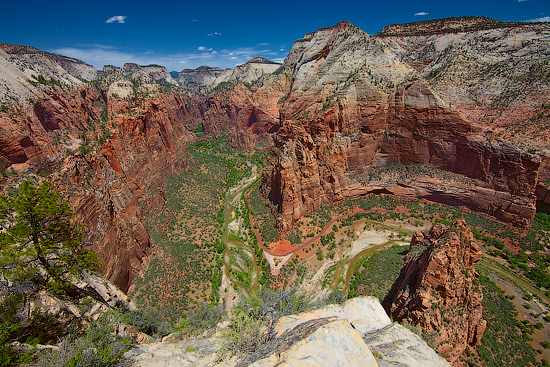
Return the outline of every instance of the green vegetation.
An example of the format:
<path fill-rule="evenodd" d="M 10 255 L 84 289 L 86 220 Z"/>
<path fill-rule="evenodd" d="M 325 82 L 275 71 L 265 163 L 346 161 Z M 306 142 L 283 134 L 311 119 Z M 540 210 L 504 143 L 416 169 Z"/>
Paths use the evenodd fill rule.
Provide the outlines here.
<path fill-rule="evenodd" d="M 31 77 L 35 80 L 28 80 L 28 82 L 35 86 L 36 86 L 40 84 L 48 86 L 51 86 L 56 87 L 54 86 L 60 87 L 62 86 L 61 82 L 52 78 L 46 79 L 41 75 L 37 75 L 31 74 Z"/>
<path fill-rule="evenodd" d="M 20 328 L 19 324 L 15 324 L 7 322 L 2 322 L 0 325 L 0 367 L 6 367 L 12 365 L 23 363 L 28 363 L 30 360 L 30 353 L 26 353 L 22 354 L 14 350 L 11 345 L 11 336 Z"/>
<path fill-rule="evenodd" d="M 469 366 L 475 366 L 479 365 L 488 366 L 533 366 L 538 365 L 536 361 L 534 351 L 528 341 L 528 335 L 529 331 L 523 324 L 516 320 L 517 312 L 513 305 L 505 296 L 503 291 L 492 281 L 487 276 L 483 275 L 480 278 L 483 291 L 483 301 L 484 319 L 487 320 L 487 328 L 483 336 L 481 345 L 476 348 L 478 357 L 471 353 L 467 353 L 465 360 Z M 483 273 L 482 269 L 478 269 L 478 272 Z"/>
<path fill-rule="evenodd" d="M 472 231 L 477 238 L 485 242 L 486 244 L 497 248 L 497 250 L 488 250 L 491 255 L 498 256 L 506 260 L 509 268 L 522 272 L 524 276 L 531 280 L 538 288 L 543 289 L 550 290 L 550 275 L 547 270 L 550 266 L 550 255 L 541 253 L 546 249 L 543 240 L 548 247 L 548 216 L 544 213 L 537 213 L 532 228 L 524 231 L 519 230 L 507 225 L 498 224 L 486 217 L 479 215 L 465 214 L 465 218 L 468 224 L 473 227 Z M 505 247 L 505 240 L 522 249 L 517 254 Z M 528 256 L 526 250 L 532 251 Z"/>
<path fill-rule="evenodd" d="M 260 189 L 261 182 L 257 182 L 251 188 L 249 196 L 249 201 L 252 208 L 252 212 L 256 226 L 260 231 L 263 241 L 267 244 L 277 241 L 280 235 L 280 231 L 276 226 L 276 220 L 272 213 L 270 208 L 266 204 L 266 200 L 261 196 Z"/>
<path fill-rule="evenodd" d="M 251 167 L 247 162 L 252 158 L 230 147 L 225 136 L 209 138 L 204 138 L 188 147 L 192 170 L 174 175 L 168 179 L 165 189 L 167 202 L 161 214 L 148 220 L 147 225 L 154 243 L 160 248 L 142 275 L 135 280 L 133 294 L 139 306 L 148 306 L 162 309 L 163 316 L 174 321 L 187 311 L 196 308 L 199 303 L 217 303 L 219 299 L 222 274 L 224 245 L 221 241 L 221 233 L 224 220 L 223 199 L 227 189 L 251 174 Z"/>
<path fill-rule="evenodd" d="M 130 311 L 119 309 L 114 309 L 101 315 L 99 319 L 93 322 L 81 337 L 69 337 L 62 342 L 59 350 L 48 351 L 42 352 L 37 365 L 45 367 L 73 367 L 77 366 L 88 367 L 100 367 L 119 366 L 124 354 L 134 343 L 133 338 L 120 336 L 117 331 L 124 325 L 131 325 L 139 332 L 154 336 L 162 336 L 167 334 L 166 325 L 160 321 L 157 315 L 143 311 Z"/>
<path fill-rule="evenodd" d="M 535 223 L 539 225 L 541 229 L 545 230 L 546 231 L 550 231 L 550 214 L 541 212 L 537 212 L 535 216 Z"/>
<path fill-rule="evenodd" d="M 174 328 L 174 331 L 180 334 L 195 336 L 200 334 L 205 331 L 213 328 L 227 316 L 223 309 L 219 308 L 218 306 L 201 303 L 195 309 L 187 312 L 183 318 L 177 322 Z"/>
<path fill-rule="evenodd" d="M 382 250 L 365 259 L 356 263 L 353 275 L 350 282 L 348 298 L 370 295 L 382 300 L 387 296 L 395 280 L 399 277 L 400 271 L 403 266 L 403 257 L 409 249 L 407 247 L 395 245 L 387 249 Z"/>
<path fill-rule="evenodd" d="M 222 332 L 222 342 L 218 355 L 218 359 L 223 359 L 236 355 L 252 353 L 275 337 L 275 332 L 274 327 L 277 320 L 282 316 L 299 313 L 304 311 L 311 307 L 309 302 L 305 295 L 297 292 L 293 289 L 289 290 L 272 291 L 270 288 L 263 288 L 256 294 L 252 294 L 246 297 L 241 298 L 240 303 L 233 308 L 231 315 L 229 328 Z"/>
<path fill-rule="evenodd" d="M 96 270 L 98 266 L 97 256 L 94 252 L 84 249 L 81 244 L 80 227 L 72 221 L 73 214 L 69 203 L 61 200 L 60 193 L 53 189 L 53 184 L 45 180 L 37 188 L 29 181 L 24 181 L 20 186 L 17 192 L 10 196 L 0 196 L 0 217 L 1 225 L 5 230 L 0 235 L 0 270 L 4 282 L 19 283 L 25 281 L 29 281 L 55 292 L 66 292 L 70 286 L 69 277 L 77 276 L 82 269 Z"/>
<path fill-rule="evenodd" d="M 368 195 L 363 197 L 330 206 L 323 206 L 302 218 L 289 232 L 286 238 L 293 244 L 302 243 L 320 232 L 332 218 L 349 212 L 355 209 L 373 211 L 369 213 L 360 213 L 349 216 L 340 220 L 339 228 L 349 227 L 353 222 L 363 219 L 375 222 L 383 222 L 387 220 L 399 220 L 418 225 L 425 220 L 435 224 L 440 223 L 449 225 L 457 219 L 464 216 L 457 208 L 439 204 L 401 198 L 389 195 Z M 397 231 L 400 238 L 412 235 L 412 231 L 390 228 Z M 404 212 L 395 212 L 396 207 L 403 207 Z"/>

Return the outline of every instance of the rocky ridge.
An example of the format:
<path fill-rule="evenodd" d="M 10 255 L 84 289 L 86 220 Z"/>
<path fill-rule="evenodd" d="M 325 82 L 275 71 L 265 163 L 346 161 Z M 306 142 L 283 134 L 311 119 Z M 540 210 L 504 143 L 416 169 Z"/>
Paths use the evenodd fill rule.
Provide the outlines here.
<path fill-rule="evenodd" d="M 529 224 L 535 212 L 535 189 L 540 160 L 536 155 L 507 143 L 494 139 L 452 106 L 453 101 L 436 92 L 426 79 L 389 45 L 379 38 L 371 37 L 349 23 L 344 22 L 332 27 L 311 33 L 295 43 L 283 65 L 283 73 L 291 83 L 288 94 L 280 112 L 282 124 L 275 137 L 275 152 L 271 167 L 264 175 L 264 185 L 270 188 L 270 198 L 278 205 L 288 225 L 321 205 L 378 191 L 379 187 L 366 188 L 369 175 L 389 164 L 422 164 L 462 175 L 467 182 L 468 190 L 455 190 L 442 182 L 416 183 L 415 187 L 408 187 L 408 196 L 428 197 L 432 200 L 468 206 L 475 210 L 489 213 L 500 219 L 524 226 Z M 385 184 L 396 193 L 404 190 L 398 182 Z"/>
<path fill-rule="evenodd" d="M 79 60 L 38 50 L 33 47 L 0 43 L 0 82 L 3 86 L 0 96 L 0 103 L 4 105 L 22 102 L 27 98 L 33 98 L 34 93 L 48 89 L 52 85 L 81 85 L 87 80 L 95 80 L 98 76 L 98 72 L 91 66 Z"/>
<path fill-rule="evenodd" d="M 481 287 L 476 281 L 479 276 L 475 268 L 482 255 L 478 245 L 474 242 L 472 234 L 461 219 L 451 226 L 436 226 L 428 231 L 415 233 L 410 245 L 408 259 L 401 271 L 401 275 L 394 285 L 387 301 L 387 310 L 394 320 L 401 322 L 406 321 L 421 328 L 432 341 L 437 351 L 450 362 L 455 362 L 468 346 L 480 345 L 487 321 L 483 320 L 481 302 L 483 298 Z M 425 248 L 422 253 L 413 256 L 414 250 Z"/>
<path fill-rule="evenodd" d="M 195 69 L 185 69 L 181 71 L 177 80 L 182 87 L 186 90 L 203 93 L 207 93 L 216 89 L 230 88 L 238 83 L 252 84 L 263 77 L 271 74 L 280 68 L 281 64 L 260 57 L 256 57 L 243 64 L 237 66 L 233 69 L 229 69 L 212 68 L 205 65 Z"/>
<path fill-rule="evenodd" d="M 219 339 L 215 336 L 208 338 L 140 345 L 127 353 L 126 357 L 136 366 L 144 367 L 163 366 L 190 366 L 194 365 L 215 366 L 337 366 L 449 366 L 447 362 L 439 356 L 419 337 L 401 325 L 391 322 L 376 298 L 365 297 L 348 300 L 342 305 L 329 305 L 317 310 L 284 317 L 276 325 L 277 337 L 252 355 L 221 362 L 216 362 L 216 355 Z"/>
<path fill-rule="evenodd" d="M 485 17 L 464 16 L 460 17 L 453 17 L 420 21 L 401 24 L 393 24 L 385 27 L 375 36 L 397 36 L 401 37 L 406 36 L 423 35 L 449 33 L 455 33 L 470 32 L 491 29 L 517 26 L 526 24 L 524 23 L 505 22 Z"/>

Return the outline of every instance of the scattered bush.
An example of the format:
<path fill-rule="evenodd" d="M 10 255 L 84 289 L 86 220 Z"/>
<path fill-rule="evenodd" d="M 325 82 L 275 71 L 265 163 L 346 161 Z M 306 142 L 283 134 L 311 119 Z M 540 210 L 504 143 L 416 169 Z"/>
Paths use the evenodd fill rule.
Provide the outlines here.
<path fill-rule="evenodd" d="M 0 367 L 9 366 L 15 364 L 24 363 L 29 362 L 30 355 L 27 353 L 21 354 L 13 349 L 10 343 L 12 334 L 19 329 L 19 324 L 7 323 L 2 322 L 4 323 L 0 323 Z"/>
<path fill-rule="evenodd" d="M 218 354 L 219 360 L 236 355 L 252 353 L 267 342 L 275 337 L 274 326 L 278 319 L 285 315 L 301 313 L 310 307 L 310 303 L 303 293 L 299 293 L 295 290 L 286 290 L 274 291 L 268 288 L 262 288 L 259 293 L 242 298 L 239 304 L 233 308 L 230 321 L 230 326 L 222 332 L 222 341 Z"/>
<path fill-rule="evenodd" d="M 81 337 L 76 339 L 69 337 L 62 341 L 59 350 L 47 351 L 43 352 L 41 357 L 38 362 L 38 365 L 44 367 L 73 367 L 77 366 L 82 367 L 105 367 L 119 365 L 125 352 L 129 349 L 133 341 L 129 338 L 122 338 L 116 334 L 117 329 L 122 322 L 124 318 L 122 313 L 118 311 L 111 311 L 105 313 L 96 321 L 92 323 L 90 327 Z"/>
<path fill-rule="evenodd" d="M 123 320 L 136 328 L 137 331 L 144 333 L 151 336 L 156 337 L 167 335 L 169 333 L 167 325 L 153 310 L 145 309 L 138 309 L 140 310 L 131 311 L 125 314 L 128 316 Z"/>
<path fill-rule="evenodd" d="M 202 303 L 200 303 L 196 309 L 187 313 L 184 319 L 183 319 L 174 327 L 175 331 L 191 335 L 197 335 L 205 331 L 214 327 L 226 317 L 225 311 L 219 307 Z"/>

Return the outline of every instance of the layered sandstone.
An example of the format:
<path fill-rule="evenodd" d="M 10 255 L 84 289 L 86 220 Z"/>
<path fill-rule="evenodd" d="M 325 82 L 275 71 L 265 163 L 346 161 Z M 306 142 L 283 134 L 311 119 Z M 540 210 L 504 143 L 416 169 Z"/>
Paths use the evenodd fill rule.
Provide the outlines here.
<path fill-rule="evenodd" d="M 166 70 L 155 66 L 141 68 L 136 65 L 126 65 L 122 68 L 112 68 L 106 77 L 92 83 L 69 83 L 70 72 L 57 74 L 53 72 L 73 63 L 87 70 L 85 64 L 57 57 L 49 58 L 49 54 L 25 49 L 7 58 L 0 58 L 0 64 L 7 65 L 9 70 L 18 69 L 15 80 L 2 95 L 2 100 L 10 100 L 12 92 L 17 94 L 18 102 L 6 102 L 0 113 L 0 164 L 6 177 L 2 178 L 4 186 L 15 184 L 18 180 L 39 175 L 49 178 L 71 197 L 78 220 L 85 223 L 85 244 L 96 250 L 104 261 L 102 270 L 109 279 L 126 291 L 151 249 L 151 242 L 144 221 L 144 211 L 148 213 L 158 212 L 164 205 L 163 185 L 166 178 L 176 172 L 188 169 L 186 142 L 193 139 L 188 126 L 196 126 L 201 117 L 200 111 L 179 94 L 168 92 L 164 89 Z M 131 79 L 134 87 L 150 86 L 126 98 L 109 93 L 110 87 L 123 82 Z M 26 75 L 38 69 L 44 77 L 43 82 L 38 84 L 26 80 L 18 83 Z M 64 83 L 50 82 L 49 75 L 66 78 Z"/>
<path fill-rule="evenodd" d="M 487 324 L 483 319 L 481 302 L 483 297 L 480 284 L 476 281 L 479 276 L 475 267 L 481 256 L 481 250 L 473 239 L 473 235 L 460 219 L 451 226 L 435 226 L 430 230 L 415 233 L 410 245 L 408 259 L 391 291 L 387 309 L 394 320 L 401 322 L 406 321 L 421 328 L 426 337 L 432 340 L 438 352 L 450 362 L 455 362 L 460 356 L 468 345 L 479 345 Z M 419 255 L 411 255 L 417 247 L 425 250 Z"/>
<path fill-rule="evenodd" d="M 494 139 L 452 106 L 449 100 L 440 96 L 412 66 L 403 61 L 403 57 L 387 44 L 346 22 L 309 34 L 295 43 L 284 63 L 284 75 L 292 81 L 286 101 L 281 108 L 282 127 L 276 135 L 274 155 L 271 167 L 264 175 L 264 184 L 271 188 L 270 197 L 279 207 L 288 224 L 322 205 L 376 190 L 358 190 L 358 186 L 367 186 L 369 175 L 389 164 L 422 164 L 463 176 L 467 182 L 465 190 L 450 188 L 444 180 L 430 182 L 425 185 L 416 183 L 404 188 L 397 182 L 381 183 L 391 192 L 408 191 L 409 195 L 420 191 L 418 197 L 428 197 L 434 200 L 468 206 L 475 210 L 490 213 L 498 218 L 520 225 L 528 225 L 535 213 L 535 189 L 540 162 L 539 157 L 513 145 Z"/>
<path fill-rule="evenodd" d="M 194 69 L 185 69 L 180 72 L 177 81 L 185 90 L 203 93 L 207 93 L 217 89 L 226 89 L 234 86 L 239 83 L 244 83 L 251 85 L 260 79 L 273 73 L 280 68 L 281 64 L 260 57 L 256 57 L 243 64 L 237 66 L 233 69 L 230 68 L 223 70 L 219 68 L 215 68 L 204 66 Z"/>
<path fill-rule="evenodd" d="M 221 90 L 211 93 L 200 103 L 199 107 L 202 112 L 202 124 L 203 132 L 207 135 L 227 134 L 232 145 L 246 148 L 255 147 L 267 148 L 271 146 L 273 137 L 280 127 L 279 102 L 286 92 L 287 80 L 283 78 L 262 78 L 260 83 L 252 88 L 248 88 L 240 82 L 226 90 Z"/>

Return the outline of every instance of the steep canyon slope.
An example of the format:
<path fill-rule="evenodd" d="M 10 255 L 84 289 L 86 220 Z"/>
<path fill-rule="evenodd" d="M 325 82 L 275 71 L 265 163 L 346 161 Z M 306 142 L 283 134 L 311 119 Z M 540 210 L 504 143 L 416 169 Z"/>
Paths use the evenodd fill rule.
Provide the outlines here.
<path fill-rule="evenodd" d="M 279 207 L 288 225 L 322 205 L 370 193 L 383 192 L 428 199 L 454 205 L 463 205 L 521 226 L 528 226 L 535 213 L 535 192 L 541 160 L 532 149 L 492 133 L 490 123 L 480 116 L 493 112 L 492 105 L 479 100 L 472 100 L 457 107 L 460 101 L 464 101 L 462 82 L 492 95 L 495 100 L 517 92 L 515 83 L 517 74 L 493 72 L 480 86 L 471 75 L 460 75 L 462 53 L 448 40 L 436 47 L 431 39 L 463 39 L 471 59 L 478 59 L 489 50 L 489 39 L 497 40 L 502 49 L 493 50 L 501 58 L 488 54 L 476 75 L 480 80 L 486 73 L 478 74 L 483 69 L 522 62 L 533 72 L 547 68 L 549 27 L 545 25 L 528 25 L 518 28 L 463 32 L 456 31 L 427 37 L 425 49 L 432 50 L 432 56 L 415 56 L 419 49 L 415 36 L 371 37 L 346 21 L 335 26 L 311 33 L 295 43 L 283 65 L 283 73 L 290 82 L 290 89 L 280 113 L 282 125 L 276 135 L 271 170 L 264 174 L 264 184 L 271 188 L 270 197 Z M 527 90 L 528 96 L 522 114 L 526 118 L 536 117 L 543 100 L 548 98 L 547 79 L 526 78 L 521 90 Z M 516 114 L 505 113 L 517 109 L 511 102 L 501 112 L 508 124 L 522 125 Z M 402 165 L 413 164 L 421 168 L 411 177 L 403 177 Z M 439 79 L 429 77 L 429 70 L 439 70 Z M 500 89 L 490 88 L 498 77 Z M 516 44 L 511 43 L 509 35 L 516 35 Z M 448 54 L 453 63 L 441 61 Z M 512 101 L 517 104 L 522 100 L 518 97 Z"/>
<path fill-rule="evenodd" d="M 48 177 L 67 193 L 75 208 L 77 219 L 85 223 L 86 243 L 98 252 L 104 261 L 103 270 L 107 277 L 124 290 L 128 288 L 146 256 L 150 253 L 151 242 L 144 222 L 143 211 L 154 212 L 164 205 L 162 189 L 165 178 L 176 171 L 188 168 L 185 142 L 193 138 L 183 121 L 191 124 L 200 113 L 196 108 L 189 108 L 186 100 L 178 94 L 169 92 L 154 82 L 158 67 L 141 69 L 135 65 L 127 65 L 123 68 L 109 67 L 98 80 L 99 74 L 90 66 L 79 61 L 50 54 L 26 47 L 2 46 L 0 53 L 1 76 L 6 90 L 2 94 L 0 117 L 0 155 L 4 188 L 17 184 L 18 180 L 25 177 Z M 126 91 L 129 98 L 120 97 Z"/>
<path fill-rule="evenodd" d="M 80 61 L 23 46 L 0 44 L 0 80 L 4 88 L 0 94 L 0 160 L 5 188 L 25 175 L 51 177 L 70 195 L 80 219 L 87 224 L 87 242 L 105 258 L 104 271 L 120 287 L 126 291 L 152 245 L 143 220 L 145 214 L 158 213 L 164 204 L 163 182 L 172 173 L 190 168 L 185 143 L 196 138 L 192 131 L 202 130 L 205 135 L 227 134 L 233 146 L 271 149 L 270 166 L 263 172 L 263 187 L 282 214 L 286 227 L 319 206 L 371 193 L 389 193 L 466 206 L 518 225 L 528 226 L 535 212 L 536 195 L 550 202 L 549 191 L 542 181 L 550 179 L 547 131 L 548 115 L 548 71 L 550 26 L 542 24 L 508 26 L 500 24 L 482 29 L 460 25 L 460 30 L 439 25 L 434 33 L 405 26 L 389 28 L 377 36 L 370 36 L 346 21 L 314 32 L 297 41 L 282 65 L 257 57 L 231 71 L 205 67 L 183 71 L 173 79 L 165 68 L 155 65 L 106 66 L 101 72 Z"/>

